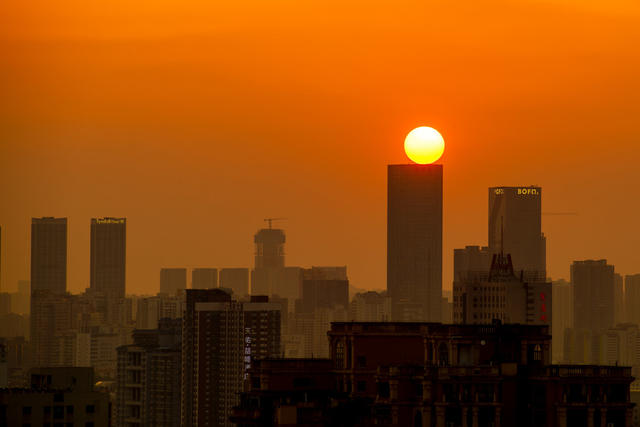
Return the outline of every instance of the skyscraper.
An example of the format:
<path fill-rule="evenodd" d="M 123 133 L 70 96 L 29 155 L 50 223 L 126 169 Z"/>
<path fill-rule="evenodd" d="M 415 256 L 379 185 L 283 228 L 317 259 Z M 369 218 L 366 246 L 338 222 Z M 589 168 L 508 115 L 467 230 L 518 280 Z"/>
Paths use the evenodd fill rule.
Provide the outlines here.
<path fill-rule="evenodd" d="M 394 320 L 410 320 L 441 321 L 442 290 L 442 232 L 443 166 L 434 164 L 426 165 L 408 164 L 406 165 L 388 165 L 387 268 L 387 291 L 392 300 Z"/>
<path fill-rule="evenodd" d="M 640 274 L 634 274 L 625 276 L 625 320 L 628 322 L 640 325 L 640 310 L 638 309 L 640 306 Z"/>
<path fill-rule="evenodd" d="M 33 218 L 31 228 L 31 291 L 48 290 L 59 293 L 66 293 L 67 267 L 67 218 L 43 217 L 45 218 Z"/>
<path fill-rule="evenodd" d="M 506 254 L 510 254 L 513 262 L 514 271 L 517 275 L 524 270 L 529 276 L 534 275 L 540 280 L 544 280 L 546 276 L 546 240 L 541 230 L 541 187 L 531 186 L 527 187 L 489 187 L 489 224 L 488 237 L 489 249 L 494 254 L 502 251 Z"/>
<path fill-rule="evenodd" d="M 178 291 L 187 289 L 187 268 L 162 268 L 160 272 L 160 293 L 171 295 L 175 295 Z"/>
<path fill-rule="evenodd" d="M 192 271 L 192 289 L 212 289 L 218 287 L 218 270 L 215 268 L 194 268 Z"/>
<path fill-rule="evenodd" d="M 573 285 L 574 307 L 574 318 L 573 327 L 577 329 L 585 329 L 594 331 L 607 329 L 614 326 L 615 318 L 614 312 L 615 308 L 615 275 L 614 266 L 607 264 L 607 260 L 588 260 L 584 261 L 574 261 L 571 267 L 571 281 Z"/>
<path fill-rule="evenodd" d="M 126 218 L 107 218 L 91 218 L 90 257 L 90 289 L 95 292 L 99 292 L 108 297 L 125 298 L 125 274 L 126 252 Z"/>

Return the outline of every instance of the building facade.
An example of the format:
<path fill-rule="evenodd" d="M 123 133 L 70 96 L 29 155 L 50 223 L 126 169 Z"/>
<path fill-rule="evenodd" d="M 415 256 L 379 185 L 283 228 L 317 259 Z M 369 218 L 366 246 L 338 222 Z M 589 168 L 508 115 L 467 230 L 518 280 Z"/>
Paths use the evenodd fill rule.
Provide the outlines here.
<path fill-rule="evenodd" d="M 387 291 L 392 300 L 394 320 L 441 321 L 442 288 L 442 211 L 443 189 L 443 165 L 428 165 L 408 164 L 406 165 L 388 165 L 387 241 Z"/>
<path fill-rule="evenodd" d="M 65 293 L 67 289 L 67 218 L 43 217 L 45 218 L 33 218 L 31 226 L 31 291 L 47 290 L 59 293 Z"/>
<path fill-rule="evenodd" d="M 126 269 L 126 218 L 113 218 L 108 217 L 104 218 L 91 218 L 90 253 L 90 289 L 95 292 L 100 292 L 109 297 L 120 299 L 125 297 L 126 287 L 125 283 Z"/>

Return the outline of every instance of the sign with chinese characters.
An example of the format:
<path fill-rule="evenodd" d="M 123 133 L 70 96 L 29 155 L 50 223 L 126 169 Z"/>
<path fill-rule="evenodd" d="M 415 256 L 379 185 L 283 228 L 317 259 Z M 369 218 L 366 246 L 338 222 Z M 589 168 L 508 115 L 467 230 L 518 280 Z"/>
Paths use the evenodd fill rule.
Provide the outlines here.
<path fill-rule="evenodd" d="M 244 379 L 247 379 L 248 375 L 248 371 L 251 366 L 251 328 L 245 328 L 244 347 Z"/>

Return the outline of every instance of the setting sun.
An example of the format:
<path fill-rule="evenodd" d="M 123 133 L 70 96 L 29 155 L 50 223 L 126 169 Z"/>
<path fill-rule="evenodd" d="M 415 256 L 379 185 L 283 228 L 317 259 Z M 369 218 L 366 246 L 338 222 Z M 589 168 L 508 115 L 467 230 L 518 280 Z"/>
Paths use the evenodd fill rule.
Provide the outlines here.
<path fill-rule="evenodd" d="M 438 160 L 442 155 L 444 151 L 444 140 L 441 134 L 436 130 L 430 127 L 423 126 L 414 129 L 409 133 L 405 139 L 404 146 L 407 156 L 416 163 L 421 164 L 429 164 Z"/>

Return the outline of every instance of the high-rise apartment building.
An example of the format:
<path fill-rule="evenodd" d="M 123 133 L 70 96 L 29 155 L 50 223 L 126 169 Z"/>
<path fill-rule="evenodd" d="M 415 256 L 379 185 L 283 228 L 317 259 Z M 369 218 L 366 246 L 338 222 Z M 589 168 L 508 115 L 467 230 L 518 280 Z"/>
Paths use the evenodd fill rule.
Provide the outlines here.
<path fill-rule="evenodd" d="M 595 331 L 609 328 L 615 325 L 615 275 L 614 266 L 607 264 L 607 260 L 588 260 L 584 261 L 574 261 L 571 267 L 571 282 L 574 287 L 574 317 L 573 328 L 584 329 Z"/>
<path fill-rule="evenodd" d="M 441 321 L 442 290 L 442 262 L 443 166 L 434 164 L 428 165 L 408 164 L 406 165 L 388 165 L 387 248 L 387 292 L 392 299 L 394 320 L 410 320 Z"/>
<path fill-rule="evenodd" d="M 108 297 L 117 298 L 125 298 L 126 237 L 126 218 L 106 218 L 91 218 L 90 255 L 90 289 L 94 292 L 100 293 Z"/>
<path fill-rule="evenodd" d="M 179 291 L 184 291 L 187 287 L 187 268 L 162 268 L 160 272 L 160 294 L 176 295 Z"/>
<path fill-rule="evenodd" d="M 523 271 L 536 275 L 538 280 L 544 280 L 546 276 L 546 240 L 541 230 L 541 187 L 530 186 L 526 187 L 489 187 L 489 234 L 489 248 L 492 254 L 503 252 L 512 256 L 514 270 L 517 275 Z"/>
<path fill-rule="evenodd" d="M 282 349 L 281 344 L 281 319 L 282 309 L 279 303 L 271 302 L 267 296 L 251 296 L 250 301 L 243 303 L 244 333 L 244 355 L 245 375 L 253 360 L 259 359 L 280 357 Z"/>
<path fill-rule="evenodd" d="M 59 293 L 66 293 L 67 269 L 67 218 L 43 217 L 45 218 L 33 218 L 31 228 L 31 291 L 48 290 Z"/>
<path fill-rule="evenodd" d="M 212 289 L 218 287 L 218 270 L 215 268 L 194 268 L 192 271 L 192 289 Z"/>
<path fill-rule="evenodd" d="M 232 290 L 233 294 L 238 298 L 243 297 L 249 294 L 249 268 L 222 268 L 219 273 L 219 287 Z"/>
<path fill-rule="evenodd" d="M 60 355 L 61 350 L 59 336 L 65 332 L 72 328 L 72 298 L 69 294 L 63 293 L 59 293 L 49 290 L 33 290 L 31 298 L 31 317 L 30 321 L 31 329 L 31 340 L 34 353 L 34 365 L 39 367 L 58 366 L 62 359 Z"/>
<path fill-rule="evenodd" d="M 242 336 L 240 338 L 240 350 L 231 345 L 238 334 L 242 334 L 242 322 L 235 327 L 241 328 L 239 332 L 234 327 L 224 333 L 231 334 L 227 337 L 222 331 L 225 322 L 230 321 L 230 328 L 234 322 L 232 318 L 220 320 L 214 329 L 209 316 L 198 316 L 203 307 L 199 304 L 208 303 L 220 303 L 222 308 L 232 303 L 230 294 L 221 289 L 188 289 L 186 293 L 186 302 L 182 327 L 182 383 L 181 406 L 181 418 L 183 426 L 194 426 L 199 424 L 198 413 L 198 403 L 206 404 L 206 400 L 198 402 L 198 396 L 206 399 L 206 395 L 198 394 L 198 389 L 201 384 L 200 375 L 204 375 L 211 370 L 211 366 L 204 370 L 206 361 L 220 363 L 220 359 L 210 360 L 200 357 L 205 348 L 203 341 L 209 336 L 209 342 L 212 338 L 211 334 L 219 333 L 223 335 L 215 339 L 219 345 L 229 345 L 229 353 L 208 353 L 210 358 L 222 356 L 226 357 L 235 350 L 242 351 Z M 242 355 L 239 355 L 240 367 L 234 366 L 229 368 L 234 372 L 238 371 L 241 375 L 243 370 Z M 218 425 L 218 412 L 216 409 L 216 421 L 210 425 Z M 209 329 L 206 322 L 201 323 L 209 317 Z M 209 405 L 213 404 L 209 395 Z M 213 378 L 207 377 L 208 382 Z M 198 347 L 199 343 L 203 346 Z M 226 350 L 221 348 L 220 351 Z"/>
<path fill-rule="evenodd" d="M 157 330 L 134 331 L 133 336 L 134 344 L 118 347 L 118 353 L 116 415 L 115 425 L 119 426 L 138 425 L 143 426 L 180 427 L 181 373 L 181 320 L 162 319 Z"/>

